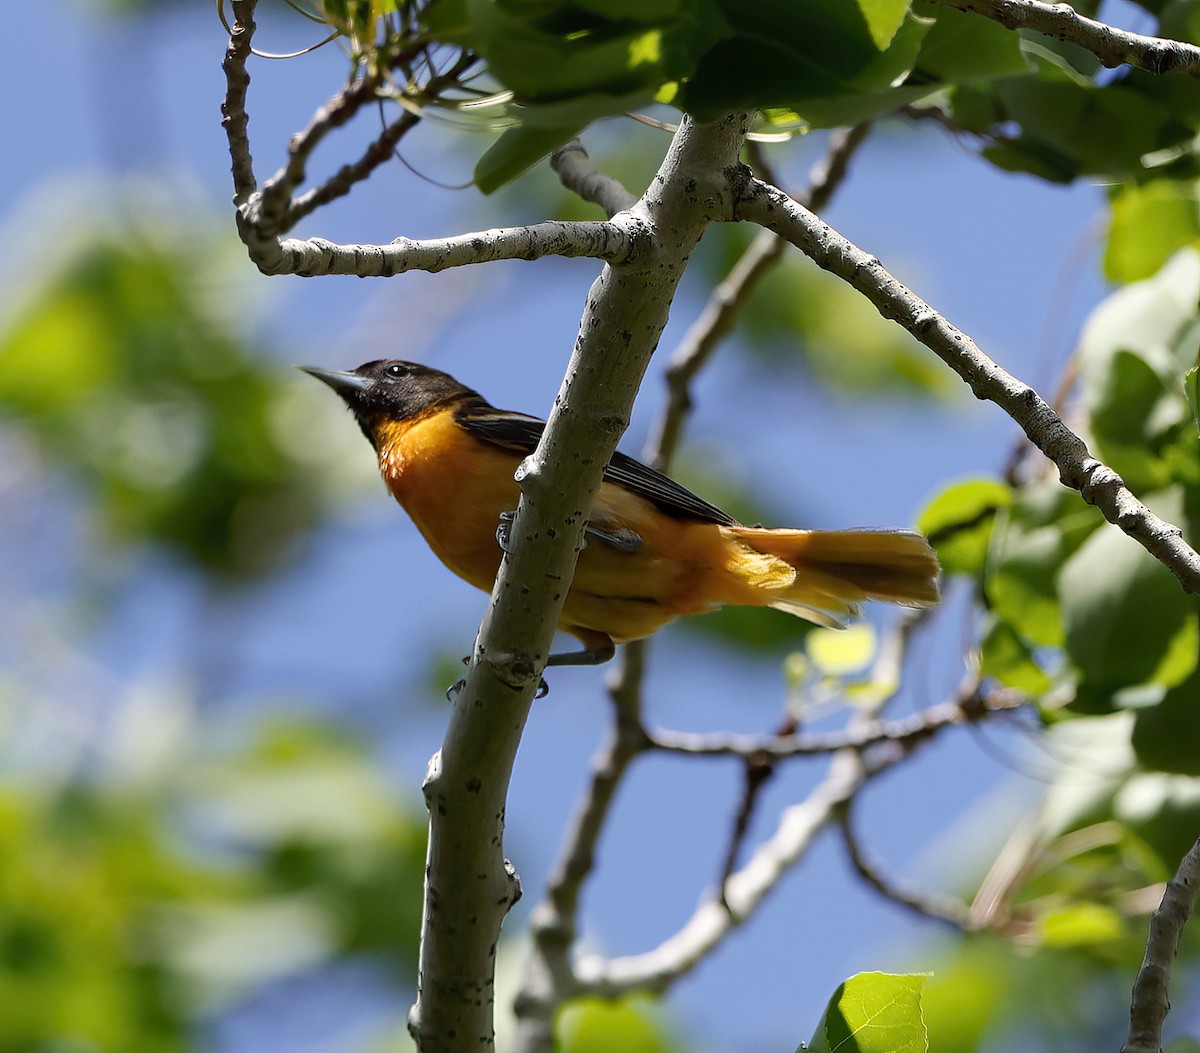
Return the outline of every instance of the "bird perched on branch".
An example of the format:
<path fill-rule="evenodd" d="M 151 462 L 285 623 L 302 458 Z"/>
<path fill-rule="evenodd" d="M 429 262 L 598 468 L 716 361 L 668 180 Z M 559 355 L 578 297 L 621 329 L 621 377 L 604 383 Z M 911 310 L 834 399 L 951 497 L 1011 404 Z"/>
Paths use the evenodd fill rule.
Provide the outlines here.
<path fill-rule="evenodd" d="M 922 608 L 938 602 L 938 561 L 924 536 L 907 531 L 816 531 L 746 527 L 660 472 L 617 452 L 608 465 L 587 521 L 585 544 L 557 626 L 582 641 L 583 650 L 550 656 L 548 665 L 593 665 L 612 658 L 615 644 L 648 636 L 676 617 L 706 612 L 726 604 L 771 607 L 828 627 L 841 626 L 868 598 Z M 498 409 L 444 372 L 409 361 L 371 361 L 348 373 L 301 367 L 341 395 L 374 447 L 385 483 L 443 563 L 467 582 L 490 592 L 520 492 L 513 473 L 539 442 L 545 423 L 534 417 Z"/>

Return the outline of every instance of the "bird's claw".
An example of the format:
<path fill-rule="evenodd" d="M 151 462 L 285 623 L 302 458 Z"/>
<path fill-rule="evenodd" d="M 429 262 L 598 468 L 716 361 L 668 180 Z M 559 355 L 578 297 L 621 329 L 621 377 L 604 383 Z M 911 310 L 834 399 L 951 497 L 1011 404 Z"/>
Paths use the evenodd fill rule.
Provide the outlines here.
<path fill-rule="evenodd" d="M 452 703 L 456 701 L 466 683 L 466 679 L 463 678 L 454 683 L 447 689 L 446 694 L 447 701 Z M 549 693 L 549 686 L 544 678 L 539 678 L 539 683 L 534 696 L 536 700 L 544 697 Z M 463 665 L 469 665 L 471 658 L 468 656 L 462 659 Z"/>
<path fill-rule="evenodd" d="M 500 520 L 496 530 L 496 539 L 498 544 L 502 551 L 506 553 L 510 551 L 509 546 L 511 531 L 511 526 L 516 517 L 516 510 L 509 510 L 501 513 L 499 519 Z"/>

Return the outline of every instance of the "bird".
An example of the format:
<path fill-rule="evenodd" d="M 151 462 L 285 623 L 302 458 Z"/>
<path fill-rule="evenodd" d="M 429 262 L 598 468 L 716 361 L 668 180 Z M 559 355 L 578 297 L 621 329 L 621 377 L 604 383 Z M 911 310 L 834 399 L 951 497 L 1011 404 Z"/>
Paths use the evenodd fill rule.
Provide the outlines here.
<path fill-rule="evenodd" d="M 617 644 L 646 637 L 678 617 L 704 613 L 725 605 L 766 606 L 833 629 L 856 617 L 864 600 L 879 600 L 917 608 L 933 606 L 939 599 L 937 556 L 924 536 L 907 530 L 838 530 L 775 529 L 744 525 L 662 473 L 618 451 L 608 463 L 589 514 L 573 580 L 562 607 L 558 628 L 579 640 L 582 649 L 549 655 L 547 665 L 593 665 L 610 660 Z M 445 372 L 412 361 L 387 359 L 368 362 L 350 371 L 299 366 L 339 394 L 374 448 L 383 480 L 440 560 L 455 574 L 484 591 L 491 592 L 520 494 L 515 470 L 539 443 L 546 422 L 523 413 L 501 410 Z"/>

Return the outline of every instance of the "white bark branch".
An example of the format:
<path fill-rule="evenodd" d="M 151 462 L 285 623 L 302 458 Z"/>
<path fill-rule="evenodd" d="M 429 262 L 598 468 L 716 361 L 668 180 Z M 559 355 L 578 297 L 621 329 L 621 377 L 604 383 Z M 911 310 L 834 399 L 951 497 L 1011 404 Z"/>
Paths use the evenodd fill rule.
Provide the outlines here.
<path fill-rule="evenodd" d="M 1066 3 L 1046 3 L 1039 0 L 934 0 L 944 6 L 985 16 L 1012 30 L 1027 29 L 1080 46 L 1095 55 L 1106 68 L 1113 68 L 1127 64 L 1158 74 L 1177 71 L 1200 77 L 1200 48 L 1188 43 L 1132 33 L 1083 16 Z"/>
<path fill-rule="evenodd" d="M 1119 475 L 1092 455 L 1085 444 L 1038 393 L 995 363 L 970 339 L 888 272 L 878 259 L 867 254 L 776 188 L 755 180 L 751 194 L 739 205 L 739 216 L 767 227 L 797 246 L 824 269 L 842 278 L 864 295 L 884 317 L 897 322 L 942 359 L 968 384 L 977 398 L 997 403 L 1023 430 L 1028 437 L 1058 468 L 1061 483 L 1080 492 L 1081 496 L 1171 570 L 1188 593 L 1200 594 L 1200 556 L 1183 539 L 1181 529 L 1159 518 L 1133 495 Z"/>
<path fill-rule="evenodd" d="M 773 835 L 756 849 L 747 864 L 731 876 L 723 887 L 705 900 L 680 930 L 648 953 L 609 959 L 594 955 L 582 958 L 576 965 L 576 975 L 585 994 L 614 999 L 635 990 L 661 992 L 689 972 L 752 914 L 788 871 L 804 856 L 818 833 L 835 818 L 837 810 L 856 794 L 871 774 L 864 766 L 836 757 L 827 776 L 804 801 L 785 809 Z"/>
<path fill-rule="evenodd" d="M 513 878 L 503 856 L 504 807 L 513 760 L 573 572 L 588 509 L 628 418 L 640 380 L 665 324 L 673 294 L 691 252 L 708 222 L 730 218 L 743 172 L 735 161 L 746 131 L 744 115 L 707 125 L 684 122 L 646 196 L 612 222 L 642 249 L 627 265 L 606 267 L 589 294 L 575 350 L 540 444 L 518 471 L 522 494 L 505 555 L 442 749 L 432 765 L 425 789 L 430 808 L 430 838 L 417 1000 L 410 1014 L 410 1027 L 423 1053 L 492 1050 L 493 960 L 501 923 L 513 900 Z"/>
<path fill-rule="evenodd" d="M 266 274 L 292 274 L 308 277 L 337 274 L 364 277 L 388 277 L 414 270 L 435 272 L 454 267 L 514 259 L 533 260 L 549 256 L 596 258 L 615 265 L 628 262 L 637 250 L 637 241 L 641 231 L 637 224 L 617 224 L 610 222 L 566 222 L 548 221 L 527 226 L 503 228 L 427 240 L 400 238 L 388 245 L 339 245 L 321 238 L 280 240 L 259 237 L 252 224 L 239 217 L 239 229 L 255 264 Z"/>

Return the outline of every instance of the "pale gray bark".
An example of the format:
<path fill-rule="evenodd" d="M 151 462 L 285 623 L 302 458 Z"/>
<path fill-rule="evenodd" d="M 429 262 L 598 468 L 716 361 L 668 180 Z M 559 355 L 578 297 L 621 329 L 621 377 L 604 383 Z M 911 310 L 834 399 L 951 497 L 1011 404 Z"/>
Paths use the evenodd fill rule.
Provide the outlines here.
<path fill-rule="evenodd" d="M 517 474 L 523 493 L 510 534 L 511 546 L 503 561 L 442 749 L 431 765 L 424 789 L 430 813 L 427 897 L 420 956 L 418 999 L 410 1015 L 410 1027 L 423 1053 L 490 1050 L 493 1046 L 493 960 L 503 918 L 514 901 L 514 878 L 503 856 L 504 809 L 513 760 L 573 571 L 587 515 L 605 467 L 626 427 L 640 380 L 666 323 L 669 306 L 692 249 L 708 223 L 731 218 L 742 170 L 736 161 L 745 133 L 745 117 L 736 116 L 707 126 L 684 121 L 650 189 L 633 208 L 612 220 L 639 249 L 626 265 L 606 267 L 589 292 L 576 345 L 542 441 Z"/>

